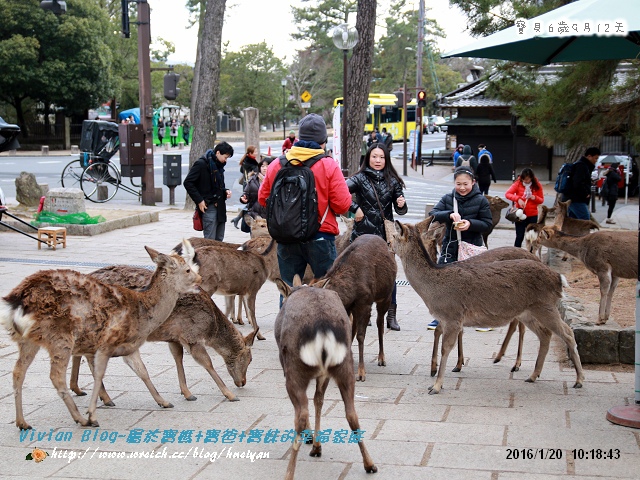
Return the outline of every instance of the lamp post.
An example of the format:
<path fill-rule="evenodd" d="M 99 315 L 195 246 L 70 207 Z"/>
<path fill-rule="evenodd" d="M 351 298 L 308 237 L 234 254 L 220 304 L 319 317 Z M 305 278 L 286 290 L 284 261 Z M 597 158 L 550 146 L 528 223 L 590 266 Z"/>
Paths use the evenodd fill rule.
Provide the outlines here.
<path fill-rule="evenodd" d="M 287 80 L 282 78 L 281 83 L 283 91 L 283 112 L 282 116 L 283 126 L 283 140 L 287 139 L 286 138 L 286 120 L 285 116 L 286 112 L 286 103 L 285 88 L 287 84 Z"/>
<path fill-rule="evenodd" d="M 357 45 L 359 38 L 357 30 L 349 26 L 345 23 L 334 28 L 332 32 L 332 38 L 335 46 L 343 51 L 343 96 L 341 122 L 341 167 L 343 171 L 343 175 L 347 176 L 349 167 L 346 156 L 347 146 L 346 130 L 347 92 L 347 78 L 348 68 L 347 57 L 348 51 Z"/>

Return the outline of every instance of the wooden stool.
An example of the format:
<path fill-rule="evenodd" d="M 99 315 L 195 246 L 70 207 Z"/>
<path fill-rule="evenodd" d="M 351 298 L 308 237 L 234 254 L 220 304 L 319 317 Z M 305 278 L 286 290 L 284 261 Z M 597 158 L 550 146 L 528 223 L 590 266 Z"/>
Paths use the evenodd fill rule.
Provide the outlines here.
<path fill-rule="evenodd" d="M 38 229 L 38 240 L 45 240 L 48 246 L 53 248 L 55 251 L 58 244 L 62 244 L 64 249 L 66 246 L 66 227 L 43 227 Z M 41 249 L 42 242 L 38 241 L 38 249 Z"/>

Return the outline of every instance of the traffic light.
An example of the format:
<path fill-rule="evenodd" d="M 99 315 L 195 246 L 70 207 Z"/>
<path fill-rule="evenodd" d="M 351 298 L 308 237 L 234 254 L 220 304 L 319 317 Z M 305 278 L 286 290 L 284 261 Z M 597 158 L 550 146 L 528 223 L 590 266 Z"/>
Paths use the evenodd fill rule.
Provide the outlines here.
<path fill-rule="evenodd" d="M 172 72 L 170 72 L 164 76 L 164 97 L 168 100 L 175 100 L 179 94 L 180 90 L 177 86 L 179 79 L 180 75 Z"/>
<path fill-rule="evenodd" d="M 423 90 L 419 90 L 417 94 L 417 106 L 420 108 L 425 108 L 427 104 L 426 101 L 426 92 Z"/>
<path fill-rule="evenodd" d="M 56 15 L 60 15 L 66 13 L 67 7 L 66 2 L 61 0 L 47 0 L 39 2 L 42 9 L 50 11 Z"/>

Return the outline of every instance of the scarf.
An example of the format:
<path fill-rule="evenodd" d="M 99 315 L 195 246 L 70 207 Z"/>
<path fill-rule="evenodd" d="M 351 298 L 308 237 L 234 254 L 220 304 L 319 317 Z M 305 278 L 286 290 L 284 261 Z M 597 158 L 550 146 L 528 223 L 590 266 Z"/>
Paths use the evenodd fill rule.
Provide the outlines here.
<path fill-rule="evenodd" d="M 531 186 L 532 188 L 532 182 L 527 182 L 529 183 L 523 182 L 522 183 L 525 188 L 524 197 L 525 199 L 529 199 L 532 195 Z"/>

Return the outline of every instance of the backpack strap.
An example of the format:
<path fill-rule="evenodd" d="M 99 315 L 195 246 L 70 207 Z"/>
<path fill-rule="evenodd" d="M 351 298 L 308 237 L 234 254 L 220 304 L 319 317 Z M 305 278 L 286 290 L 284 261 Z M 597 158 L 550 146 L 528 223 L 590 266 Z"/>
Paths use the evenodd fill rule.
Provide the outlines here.
<path fill-rule="evenodd" d="M 320 160 L 327 157 L 327 153 L 322 153 L 310 158 L 304 162 L 300 161 L 300 164 L 306 166 L 310 168 L 316 163 Z M 278 158 L 282 167 L 286 166 L 286 165 L 291 163 L 292 160 L 300 160 L 296 159 L 287 160 L 286 155 L 283 155 Z"/>

